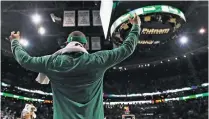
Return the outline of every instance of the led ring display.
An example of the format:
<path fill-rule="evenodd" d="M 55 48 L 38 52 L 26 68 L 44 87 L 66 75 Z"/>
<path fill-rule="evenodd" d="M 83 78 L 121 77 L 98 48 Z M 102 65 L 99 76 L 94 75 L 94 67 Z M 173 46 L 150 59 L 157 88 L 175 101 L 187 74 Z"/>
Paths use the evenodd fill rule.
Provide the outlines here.
<path fill-rule="evenodd" d="M 170 6 L 164 5 L 154 5 L 152 6 L 148 6 L 136 9 L 127 13 L 128 14 L 123 15 L 117 19 L 116 20 L 111 26 L 110 31 L 112 41 L 118 46 L 122 43 L 127 36 L 130 30 L 132 25 L 130 24 L 128 20 L 129 16 L 133 17 L 135 13 L 139 16 L 140 16 L 141 22 L 141 31 L 139 39 L 138 44 L 142 46 L 142 45 L 144 46 L 139 48 L 150 48 L 155 45 L 163 43 L 171 37 L 186 21 L 186 19 L 182 11 L 176 8 Z"/>

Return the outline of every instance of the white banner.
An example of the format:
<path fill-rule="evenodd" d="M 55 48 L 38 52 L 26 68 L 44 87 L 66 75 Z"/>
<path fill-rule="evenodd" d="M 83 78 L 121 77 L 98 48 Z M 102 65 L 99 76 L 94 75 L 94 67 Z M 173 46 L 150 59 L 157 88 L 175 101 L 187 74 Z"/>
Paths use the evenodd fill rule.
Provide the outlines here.
<path fill-rule="evenodd" d="M 91 49 L 94 50 L 101 50 L 101 44 L 100 37 L 91 37 Z"/>
<path fill-rule="evenodd" d="M 107 37 L 108 31 L 108 30 L 110 22 L 111 14 L 112 14 L 113 4 L 113 0 L 101 0 L 100 11 L 100 16 L 102 24 L 104 35 L 106 40 Z"/>
<path fill-rule="evenodd" d="M 64 11 L 63 22 L 63 27 L 70 27 L 75 26 L 75 11 Z"/>
<path fill-rule="evenodd" d="M 102 25 L 100 17 L 100 13 L 99 10 L 94 10 L 92 11 L 93 19 L 93 26 L 101 26 Z"/>
<path fill-rule="evenodd" d="M 79 10 L 78 13 L 78 26 L 90 26 L 90 17 L 89 10 Z"/>

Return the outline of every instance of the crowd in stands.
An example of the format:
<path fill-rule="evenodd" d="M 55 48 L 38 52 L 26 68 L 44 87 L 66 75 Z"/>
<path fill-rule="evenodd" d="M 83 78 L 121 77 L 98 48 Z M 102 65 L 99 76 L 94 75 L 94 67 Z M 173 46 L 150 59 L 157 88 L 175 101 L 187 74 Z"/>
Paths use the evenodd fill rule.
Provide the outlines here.
<path fill-rule="evenodd" d="M 201 99 L 182 101 L 174 101 L 166 103 L 150 104 L 145 104 L 141 105 L 137 104 L 133 105 L 129 105 L 130 111 L 130 113 L 135 115 L 136 117 L 136 119 L 207 119 L 208 115 L 208 98 L 201 98 Z M 123 110 L 124 105 L 115 105 L 113 106 L 107 105 L 104 106 L 105 111 L 106 119 L 121 119 L 122 114 L 124 114 L 124 108 Z"/>
<path fill-rule="evenodd" d="M 104 83 L 104 93 L 107 94 L 120 94 L 147 93 L 155 92 L 159 91 L 161 92 L 167 90 L 176 89 L 186 87 L 199 86 L 204 83 L 208 82 L 207 80 L 208 73 L 206 68 L 197 72 L 197 76 L 200 80 L 199 79 L 198 83 L 192 82 L 193 81 L 193 77 L 189 74 L 173 76 L 168 77 L 160 78 L 156 80 L 151 80 L 146 81 L 146 79 L 140 79 L 141 83 L 136 83 L 136 79 L 133 78 L 133 80 L 128 78 L 121 78 L 121 80 L 119 83 L 118 80 L 106 80 Z M 32 81 L 33 80 L 34 84 L 32 83 L 27 83 L 35 85 L 36 84 L 40 86 L 41 87 L 36 88 L 32 88 L 31 89 L 32 85 L 25 85 L 15 84 L 11 84 L 11 88 L 12 88 L 10 91 L 14 89 L 14 86 L 18 86 L 24 88 L 32 90 L 40 90 L 44 92 L 48 92 L 48 93 L 52 92 L 51 89 L 50 85 L 41 85 L 36 83 L 38 82 L 35 82 L 35 78 L 33 79 L 32 79 L 28 77 L 29 78 L 25 81 L 31 80 Z M 124 82 L 122 81 L 126 80 L 129 82 Z M 4 79 L 1 81 L 4 82 Z M 23 83 L 25 82 L 20 82 Z"/>
<path fill-rule="evenodd" d="M 104 91 L 108 94 L 125 94 L 142 93 L 162 91 L 173 89 L 176 89 L 184 87 L 190 87 L 200 85 L 203 83 L 209 82 L 208 81 L 208 69 L 206 68 L 204 69 L 202 69 L 197 72 L 196 75 L 198 81 L 196 82 L 193 81 L 195 80 L 194 77 L 190 74 L 182 74 L 171 76 L 161 78 L 147 77 L 143 77 L 132 75 L 128 76 L 130 77 L 124 76 L 120 77 L 120 83 L 118 83 L 118 80 L 107 80 L 104 85 Z M 112 79 L 113 79 L 113 77 L 109 77 Z M 138 78 L 139 78 L 139 80 L 135 79 Z"/>
<path fill-rule="evenodd" d="M 6 97 L 5 99 L 5 97 L 1 97 L 1 119 L 15 119 L 20 118 L 21 114 L 21 112 L 24 108 L 26 103 L 33 103 L 34 105 L 37 109 L 36 115 L 37 113 L 37 118 L 35 119 L 52 119 L 53 117 L 53 113 L 52 104 L 46 104 L 38 102 L 31 102 L 15 99 Z"/>
<path fill-rule="evenodd" d="M 208 115 L 208 98 L 200 98 L 198 99 L 186 100 L 178 101 L 174 101 L 165 103 L 149 104 L 143 104 L 125 105 L 121 104 L 115 105 L 104 104 L 104 110 L 106 119 L 121 119 L 123 114 L 125 114 L 124 106 L 125 107 L 129 106 L 130 114 L 134 114 L 136 119 L 207 119 Z M 1 112 L 1 119 L 15 119 L 20 118 L 20 115 L 22 110 L 27 102 L 27 101 L 20 100 L 9 98 L 2 97 Z M 32 102 L 37 108 L 37 119 L 52 119 L 53 117 L 53 108 L 52 104 L 48 104 L 37 102 Z"/>
<path fill-rule="evenodd" d="M 143 68 L 139 68 L 134 70 L 127 70 L 122 72 L 110 69 L 105 73 L 104 82 L 104 93 L 109 94 L 126 94 L 151 92 L 162 91 L 170 89 L 182 88 L 183 87 L 188 87 L 196 85 L 200 85 L 208 81 L 208 65 L 207 54 L 202 56 L 198 56 L 198 60 L 195 60 L 196 56 L 192 57 L 190 62 L 187 58 L 167 63 L 159 64 L 154 67 L 154 66 L 150 64 L 150 67 Z M 41 85 L 36 82 L 35 79 L 39 73 L 32 72 L 27 70 L 23 68 L 13 59 L 3 56 L 2 59 L 2 67 L 4 67 L 1 72 L 2 80 L 7 83 L 26 88 L 35 90 L 37 89 L 41 90 L 45 92 L 51 92 L 51 88 L 50 85 Z M 187 63 L 191 62 L 191 64 Z"/>

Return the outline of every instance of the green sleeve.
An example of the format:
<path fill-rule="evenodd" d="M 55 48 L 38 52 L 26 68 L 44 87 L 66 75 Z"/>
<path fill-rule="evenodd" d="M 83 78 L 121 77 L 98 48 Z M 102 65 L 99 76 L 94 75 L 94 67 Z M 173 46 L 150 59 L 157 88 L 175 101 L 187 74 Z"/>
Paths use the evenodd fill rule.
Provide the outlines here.
<path fill-rule="evenodd" d="M 131 31 L 130 30 L 129 34 L 124 42 L 121 46 L 117 48 L 112 50 L 100 51 L 93 54 L 95 57 L 95 59 L 99 66 L 106 68 L 110 68 L 110 67 L 115 65 L 119 63 L 129 57 L 134 51 L 137 45 L 139 32 L 140 30 L 139 25 L 133 25 Z"/>
<path fill-rule="evenodd" d="M 49 66 L 47 65 L 53 64 L 49 62 L 51 62 L 53 58 L 52 59 L 52 55 L 50 55 L 39 57 L 31 57 L 24 49 L 20 44 L 18 40 L 12 40 L 11 42 L 11 46 L 12 52 L 14 56 L 14 57 L 20 65 L 27 69 L 31 70 L 35 72 L 40 72 L 44 73 L 46 69 Z"/>

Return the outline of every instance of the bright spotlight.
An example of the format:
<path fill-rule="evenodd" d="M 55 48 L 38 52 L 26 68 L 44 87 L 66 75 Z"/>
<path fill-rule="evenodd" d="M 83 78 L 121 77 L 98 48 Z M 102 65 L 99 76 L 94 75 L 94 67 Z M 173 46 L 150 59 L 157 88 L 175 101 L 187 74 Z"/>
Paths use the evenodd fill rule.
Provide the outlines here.
<path fill-rule="evenodd" d="M 168 61 L 169 62 L 170 62 L 169 58 Z"/>
<path fill-rule="evenodd" d="M 161 63 L 163 63 L 162 60 Z"/>
<path fill-rule="evenodd" d="M 200 34 L 204 34 L 205 33 L 205 29 L 203 28 L 202 27 L 199 31 Z"/>
<path fill-rule="evenodd" d="M 150 64 L 147 64 L 147 66 L 150 66 Z"/>
<path fill-rule="evenodd" d="M 175 58 L 176 61 L 178 58 Z"/>
<path fill-rule="evenodd" d="M 188 42 L 188 38 L 185 36 L 184 36 L 180 38 L 180 42 L 183 44 L 187 43 Z"/>
<path fill-rule="evenodd" d="M 34 14 L 32 17 L 32 21 L 36 24 L 40 23 L 41 21 L 41 16 L 37 14 Z"/>
<path fill-rule="evenodd" d="M 41 35 L 45 34 L 45 29 L 42 27 L 40 27 L 38 31 Z"/>
<path fill-rule="evenodd" d="M 183 56 L 186 58 L 186 55 Z"/>
<path fill-rule="evenodd" d="M 28 46 L 28 41 L 24 39 L 20 39 L 20 44 L 22 44 L 24 46 Z"/>

